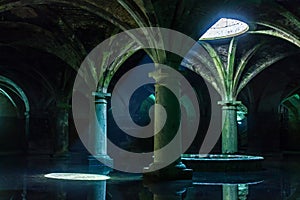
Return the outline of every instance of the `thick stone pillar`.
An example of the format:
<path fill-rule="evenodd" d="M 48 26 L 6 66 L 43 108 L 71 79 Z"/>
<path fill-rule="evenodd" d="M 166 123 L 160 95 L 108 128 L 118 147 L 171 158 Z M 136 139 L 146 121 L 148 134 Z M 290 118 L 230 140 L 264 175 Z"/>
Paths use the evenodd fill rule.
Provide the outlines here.
<path fill-rule="evenodd" d="M 247 197 L 249 192 L 249 188 L 248 184 L 224 184 L 222 186 L 223 200 L 247 200 Z"/>
<path fill-rule="evenodd" d="M 236 200 L 240 199 L 238 197 L 238 185 L 236 184 L 224 184 L 222 187 L 223 198 L 221 199 L 226 200 Z"/>
<path fill-rule="evenodd" d="M 247 200 L 247 197 L 249 193 L 249 185 L 247 184 L 238 184 L 238 199 L 241 200 Z"/>
<path fill-rule="evenodd" d="M 70 106 L 66 104 L 58 104 L 56 110 L 56 121 L 55 123 L 56 127 L 55 132 L 55 138 L 54 149 L 55 155 L 63 155 L 67 153 L 68 152 L 69 142 L 69 114 Z"/>
<path fill-rule="evenodd" d="M 223 123 L 222 132 L 222 153 L 225 154 L 232 154 L 237 153 L 238 149 L 237 127 L 237 106 L 241 103 L 238 101 L 222 101 L 218 103 L 223 106 L 222 107 L 222 125 Z"/>
<path fill-rule="evenodd" d="M 90 169 L 91 171 L 98 172 L 106 174 L 109 173 L 110 169 L 113 165 L 113 161 L 107 154 L 107 97 L 111 96 L 110 95 L 110 94 L 100 92 L 96 92 L 92 94 L 95 96 L 95 111 L 97 121 L 94 123 L 94 127 L 91 127 L 89 141 L 92 148 L 92 156 L 89 157 L 89 161 Z"/>
<path fill-rule="evenodd" d="M 186 168 L 186 167 L 181 161 L 180 157 L 182 150 L 180 123 L 181 115 L 179 99 L 172 93 L 175 92 L 179 95 L 180 91 L 180 85 L 179 80 L 170 77 L 160 69 L 149 75 L 156 80 L 155 89 L 155 103 L 161 106 L 155 106 L 154 111 L 154 130 L 156 134 L 154 136 L 154 160 L 152 164 L 145 171 L 145 175 L 154 179 L 188 179 L 192 177 L 192 170 Z M 175 144 L 176 148 L 173 148 L 171 152 L 164 153 L 157 151 L 167 145 L 172 139 Z M 170 156 L 172 157 L 178 155 L 180 156 L 175 162 L 164 168 L 160 169 L 161 167 Z M 168 88 L 168 84 L 172 84 L 178 86 L 178 91 L 170 91 Z M 152 171 L 159 168 L 159 170 L 149 173 L 146 171 Z M 176 134 L 179 134 L 180 137 L 174 138 Z M 164 115 L 167 118 L 166 121 L 162 118 Z M 165 110 L 163 112 L 162 106 Z"/>

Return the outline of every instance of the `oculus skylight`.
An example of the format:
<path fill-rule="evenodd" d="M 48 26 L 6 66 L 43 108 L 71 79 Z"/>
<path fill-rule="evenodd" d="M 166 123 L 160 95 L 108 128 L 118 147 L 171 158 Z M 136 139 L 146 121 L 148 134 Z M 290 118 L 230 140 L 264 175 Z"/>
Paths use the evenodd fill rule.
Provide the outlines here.
<path fill-rule="evenodd" d="M 243 34 L 249 30 L 249 26 L 244 22 L 235 19 L 225 18 L 221 18 L 202 35 L 199 40 L 212 40 L 226 38 L 232 37 Z"/>

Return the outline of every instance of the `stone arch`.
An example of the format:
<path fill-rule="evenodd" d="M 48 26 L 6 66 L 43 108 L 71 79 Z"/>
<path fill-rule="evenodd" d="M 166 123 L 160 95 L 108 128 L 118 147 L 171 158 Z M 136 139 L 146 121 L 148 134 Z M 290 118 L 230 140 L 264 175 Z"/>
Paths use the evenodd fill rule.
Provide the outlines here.
<path fill-rule="evenodd" d="M 30 110 L 30 103 L 27 97 L 27 96 L 21 87 L 16 83 L 12 80 L 4 76 L 0 75 L 0 81 L 1 93 L 8 98 L 8 99 L 16 109 L 18 112 L 18 117 L 23 118 L 24 120 L 24 128 L 25 138 L 24 147 L 23 147 L 26 151 L 27 147 L 27 143 L 29 135 L 29 130 Z M 23 104 L 23 109 L 19 108 L 15 102 L 15 100 L 11 96 L 9 93 L 16 95 L 22 102 Z M 24 111 L 24 113 L 20 113 L 20 111 Z"/>
<path fill-rule="evenodd" d="M 300 137 L 299 132 L 300 128 L 299 124 L 300 116 L 300 91 L 299 82 L 297 81 L 293 81 L 287 86 L 286 90 L 282 96 L 280 104 L 278 107 L 281 117 L 280 116 L 281 124 L 281 130 L 280 128 L 282 142 L 281 140 L 281 149 L 285 152 L 296 151 L 300 151 L 298 142 Z"/>

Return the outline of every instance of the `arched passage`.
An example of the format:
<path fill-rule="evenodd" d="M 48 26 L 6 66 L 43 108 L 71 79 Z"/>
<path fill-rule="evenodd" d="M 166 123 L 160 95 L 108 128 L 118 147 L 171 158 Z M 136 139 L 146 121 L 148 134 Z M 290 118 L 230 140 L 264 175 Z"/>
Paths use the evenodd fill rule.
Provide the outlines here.
<path fill-rule="evenodd" d="M 296 70 L 299 61 L 298 56 L 290 56 L 274 64 L 256 77 L 248 86 L 250 92 L 248 95 L 245 89 L 244 94 L 248 96 L 248 100 L 245 100 L 245 104 L 248 108 L 249 111 L 248 116 L 248 144 L 247 151 L 253 153 L 261 152 L 262 153 L 280 153 L 284 148 L 284 144 L 287 137 L 287 131 L 285 127 L 283 119 L 287 115 L 283 113 L 285 108 L 282 104 L 285 98 L 293 95 L 299 79 L 299 74 Z"/>
<path fill-rule="evenodd" d="M 0 115 L 1 121 L 0 125 L 2 130 L 0 137 L 0 152 L 8 152 L 15 153 L 24 151 L 27 147 L 27 143 L 29 132 L 29 116 L 30 108 L 29 101 L 26 95 L 20 86 L 10 79 L 4 76 L 0 76 L 0 101 L 2 105 L 0 111 Z"/>
<path fill-rule="evenodd" d="M 293 93 L 286 97 L 282 100 L 280 105 L 279 108 L 281 115 L 281 134 L 282 136 L 281 147 L 283 151 L 300 151 L 299 142 L 300 136 L 299 132 L 300 128 L 300 100 L 299 89 Z"/>

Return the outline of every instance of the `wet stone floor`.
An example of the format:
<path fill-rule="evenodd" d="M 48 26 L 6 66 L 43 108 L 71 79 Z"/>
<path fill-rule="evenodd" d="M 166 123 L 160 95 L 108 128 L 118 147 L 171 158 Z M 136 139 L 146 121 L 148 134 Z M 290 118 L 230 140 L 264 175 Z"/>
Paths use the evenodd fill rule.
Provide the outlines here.
<path fill-rule="evenodd" d="M 128 174 L 114 171 L 110 173 L 110 179 L 105 181 L 85 181 L 63 180 L 49 179 L 44 177 L 44 174 L 58 172 L 77 172 L 86 173 L 87 167 L 79 161 L 75 162 L 65 161 L 69 159 L 51 158 L 48 156 L 33 156 L 25 158 L 23 157 L 8 156 L 0 158 L 0 200 L 102 200 L 109 199 L 122 200 L 132 200 L 136 199 L 147 200 L 197 199 L 206 200 L 244 200 L 248 199 L 259 200 L 263 200 L 300 199 L 300 157 L 295 156 L 282 158 L 270 159 L 267 158 L 264 162 L 264 170 L 253 172 L 232 172 L 228 173 L 220 172 L 195 172 L 193 176 L 193 180 L 187 181 L 173 181 L 152 183 L 143 181 L 141 174 Z"/>

